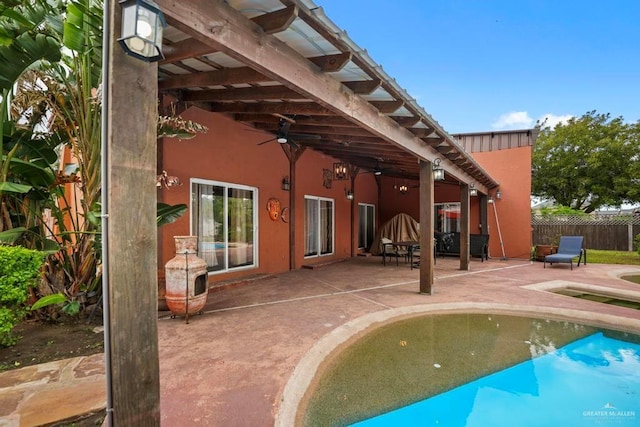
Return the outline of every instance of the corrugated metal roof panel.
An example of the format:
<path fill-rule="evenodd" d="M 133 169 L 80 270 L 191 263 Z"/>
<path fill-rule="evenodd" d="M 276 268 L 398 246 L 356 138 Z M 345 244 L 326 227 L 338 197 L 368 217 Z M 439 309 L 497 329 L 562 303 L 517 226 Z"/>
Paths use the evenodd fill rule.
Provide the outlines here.
<path fill-rule="evenodd" d="M 496 151 L 506 149 L 530 146 L 533 146 L 537 135 L 537 131 L 533 129 L 527 129 L 523 130 L 504 131 L 494 132 L 470 133 L 452 135 L 467 152 L 477 152 Z"/>

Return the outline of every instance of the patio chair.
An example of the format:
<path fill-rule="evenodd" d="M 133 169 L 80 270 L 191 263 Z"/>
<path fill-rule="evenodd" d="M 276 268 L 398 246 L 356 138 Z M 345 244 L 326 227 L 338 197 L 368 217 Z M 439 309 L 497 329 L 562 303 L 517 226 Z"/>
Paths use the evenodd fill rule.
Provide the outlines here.
<path fill-rule="evenodd" d="M 583 236 L 561 236 L 557 252 L 553 254 L 545 256 L 544 261 L 544 268 L 546 268 L 546 264 L 547 262 L 551 264 L 556 263 L 570 263 L 571 269 L 572 270 L 574 258 L 578 257 L 578 262 L 577 266 L 579 267 L 584 253 L 584 264 L 586 264 L 586 251 L 582 248 L 583 242 Z"/>
<path fill-rule="evenodd" d="M 398 258 L 403 257 L 405 258 L 405 262 L 407 262 L 409 256 L 409 252 L 403 249 L 399 249 L 396 245 L 394 245 L 392 240 L 388 238 L 382 237 L 381 239 L 383 260 L 383 264 L 386 265 L 386 257 L 389 256 L 389 261 L 392 255 L 396 257 L 396 265 L 398 265 Z"/>

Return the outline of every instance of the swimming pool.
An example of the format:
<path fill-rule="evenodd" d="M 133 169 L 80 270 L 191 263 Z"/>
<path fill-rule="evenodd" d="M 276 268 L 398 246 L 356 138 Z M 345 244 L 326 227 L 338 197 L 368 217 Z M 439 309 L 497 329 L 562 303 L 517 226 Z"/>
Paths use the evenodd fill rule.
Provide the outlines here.
<path fill-rule="evenodd" d="M 442 393 L 462 387 L 462 394 L 467 393 L 465 386 L 516 367 L 531 376 L 538 373 L 537 367 L 527 365 L 533 358 L 544 361 L 546 356 L 564 347 L 565 355 L 567 347 L 595 334 L 601 334 L 637 345 L 640 341 L 637 335 L 600 329 L 592 326 L 575 323 L 497 314 L 440 314 L 415 317 L 396 321 L 368 332 L 327 361 L 315 380 L 302 407 L 303 425 L 349 425 L 430 399 L 442 399 Z M 602 419 L 587 414 L 597 414 L 608 404 L 624 411 L 634 411 L 634 424 L 640 417 L 640 408 L 625 408 L 625 402 L 616 404 L 614 397 L 580 408 L 581 421 L 589 422 Z M 503 395 L 516 396 L 519 403 L 534 398 L 541 388 L 541 384 L 526 385 L 517 379 Z M 446 422 L 439 425 L 466 425 L 447 422 L 455 420 L 455 414 L 461 411 L 450 406 L 450 402 L 436 400 L 437 406 L 444 411 Z M 493 401 L 490 410 L 479 411 L 494 413 L 508 407 L 510 412 L 515 407 L 512 403 Z M 474 425 L 496 425 L 484 420 Z M 594 388 L 590 382 L 577 388 Z M 399 425 L 398 420 L 388 424 L 370 424 L 375 425 Z M 507 425 L 513 425 L 513 418 L 507 418 Z M 423 421 L 419 425 L 436 425 Z M 635 400 L 640 401 L 636 391 Z M 626 422 L 629 418 L 619 418 Z"/>
<path fill-rule="evenodd" d="M 452 390 L 425 400 L 352 425 L 362 427 L 427 425 L 468 426 L 539 426 L 543 425 L 570 426 L 609 424 L 635 426 L 640 422 L 640 345 L 608 337 L 599 332 L 569 344 L 557 350 L 460 386 Z"/>

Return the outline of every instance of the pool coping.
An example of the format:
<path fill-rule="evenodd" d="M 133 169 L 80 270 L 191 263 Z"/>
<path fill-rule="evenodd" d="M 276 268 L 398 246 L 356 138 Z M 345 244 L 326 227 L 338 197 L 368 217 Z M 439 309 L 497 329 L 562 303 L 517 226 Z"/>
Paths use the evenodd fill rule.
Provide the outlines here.
<path fill-rule="evenodd" d="M 567 289 L 565 290 L 579 291 L 587 293 L 595 293 L 606 297 L 630 299 L 636 302 L 640 302 L 640 291 L 635 291 L 631 290 L 605 286 L 589 284 L 578 282 L 563 280 L 554 280 L 523 286 L 521 288 L 532 290 L 560 294 L 556 291 Z"/>
<path fill-rule="evenodd" d="M 342 348 L 363 334 L 391 321 L 428 314 L 485 313 L 513 315 L 522 317 L 533 316 L 542 316 L 556 320 L 582 323 L 597 327 L 607 328 L 635 333 L 640 333 L 640 320 L 609 314 L 567 308 L 506 304 L 500 303 L 457 302 L 410 306 L 394 308 L 367 314 L 342 325 L 322 337 L 300 360 L 286 384 L 282 394 L 281 404 L 276 416 L 274 426 L 285 427 L 300 425 L 302 415 L 299 410 L 324 363 L 333 355 L 337 354 Z M 596 286 L 577 282 L 555 280 L 521 287 L 541 292 L 568 283 L 572 283 L 591 287 Z"/>

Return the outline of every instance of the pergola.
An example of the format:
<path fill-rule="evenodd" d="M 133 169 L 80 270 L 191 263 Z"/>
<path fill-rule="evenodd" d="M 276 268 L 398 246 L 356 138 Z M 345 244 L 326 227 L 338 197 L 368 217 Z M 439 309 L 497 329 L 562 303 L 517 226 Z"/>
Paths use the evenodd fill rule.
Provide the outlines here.
<path fill-rule="evenodd" d="M 108 388 L 110 392 L 108 406 L 117 425 L 159 424 L 159 398 L 156 313 L 157 307 L 155 193 L 138 190 L 155 187 L 156 165 L 156 121 L 158 96 L 169 96 L 179 112 L 191 105 L 210 111 L 229 115 L 235 120 L 279 136 L 287 136 L 295 143 L 282 145 L 290 161 L 291 195 L 295 194 L 295 162 L 306 148 L 320 151 L 348 164 L 353 186 L 358 169 L 384 169 L 386 175 L 420 181 L 421 246 L 433 247 L 433 219 L 434 183 L 431 164 L 439 158 L 447 181 L 459 183 L 461 206 L 461 249 L 461 269 L 468 269 L 469 183 L 484 195 L 499 186 L 436 121 L 341 30 L 337 28 L 311 0 L 155 0 L 168 22 L 163 41 L 164 60 L 148 64 L 125 55 L 116 43 L 120 33 L 120 6 L 109 1 L 105 35 L 108 45 L 105 59 L 108 69 L 105 96 L 105 173 L 103 187 L 105 194 L 105 279 L 109 286 L 105 295 L 110 331 Z M 420 266 L 420 293 L 431 294 L 434 260 L 426 256 Z"/>

